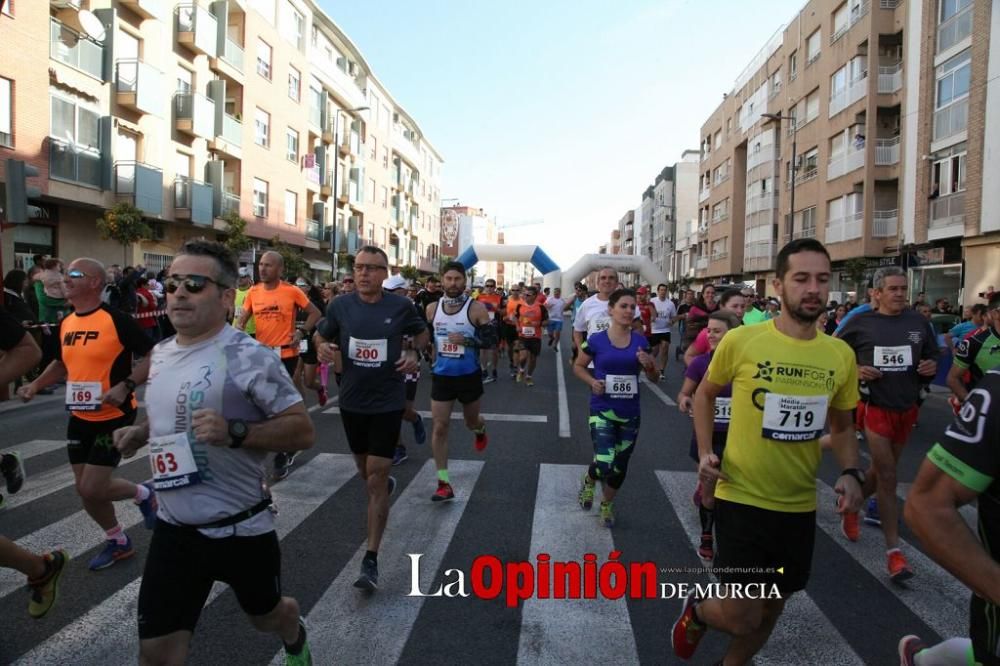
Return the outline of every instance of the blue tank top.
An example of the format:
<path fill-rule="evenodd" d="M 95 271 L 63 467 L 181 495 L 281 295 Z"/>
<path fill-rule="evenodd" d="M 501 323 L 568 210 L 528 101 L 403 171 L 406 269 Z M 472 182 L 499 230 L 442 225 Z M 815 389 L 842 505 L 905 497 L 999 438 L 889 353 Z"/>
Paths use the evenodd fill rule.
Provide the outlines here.
<path fill-rule="evenodd" d="M 469 318 L 469 309 L 474 300 L 468 299 L 457 313 L 450 315 L 445 313 L 443 302 L 438 301 L 433 320 L 433 331 L 435 350 L 435 362 L 432 370 L 432 374 L 448 376 L 461 376 L 480 372 L 480 368 L 477 349 L 463 344 L 456 344 L 448 341 L 448 334 L 456 332 L 466 337 L 475 337 L 475 328 Z"/>
<path fill-rule="evenodd" d="M 605 381 L 605 392 L 601 395 L 591 395 L 590 405 L 592 410 L 601 411 L 612 409 L 619 417 L 637 417 L 640 413 L 639 380 L 642 369 L 636 355 L 640 349 L 649 352 L 649 344 L 645 337 L 638 332 L 632 331 L 628 347 L 620 348 L 613 346 L 605 329 L 588 337 L 583 346 L 583 351 L 594 359 L 594 378 Z"/>

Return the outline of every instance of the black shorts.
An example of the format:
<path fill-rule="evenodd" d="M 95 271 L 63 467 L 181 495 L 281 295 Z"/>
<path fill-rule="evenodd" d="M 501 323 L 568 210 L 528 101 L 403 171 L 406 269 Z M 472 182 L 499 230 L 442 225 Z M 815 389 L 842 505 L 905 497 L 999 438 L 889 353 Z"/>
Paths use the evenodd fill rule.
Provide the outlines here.
<path fill-rule="evenodd" d="M 340 412 L 349 446 L 354 455 L 370 455 L 393 459 L 397 442 L 399 438 L 402 420 L 403 410 L 374 414 L 370 414 L 355 412 L 341 408 Z"/>
<path fill-rule="evenodd" d="M 783 597 L 805 588 L 809 579 L 816 527 L 816 511 L 800 513 L 779 512 L 716 498 L 715 527 L 718 552 L 715 561 L 721 583 L 764 584 L 769 587 L 775 583 Z M 783 567 L 783 574 L 776 570 Z M 738 571 L 726 569 L 743 569 Z"/>
<path fill-rule="evenodd" d="M 541 352 L 541 342 L 540 338 L 529 338 L 519 337 L 518 339 L 523 349 L 527 351 L 534 356 L 539 356 Z"/>
<path fill-rule="evenodd" d="M 177 526 L 158 520 L 150 543 L 138 598 L 138 626 L 140 639 L 151 639 L 182 630 L 193 631 L 215 581 L 222 581 L 231 587 L 242 610 L 250 616 L 263 616 L 274 610 L 281 598 L 280 571 L 281 567 L 279 541 L 275 531 L 256 536 L 235 536 L 217 539 L 206 537 L 195 529 Z"/>
<path fill-rule="evenodd" d="M 724 449 L 727 441 L 728 431 L 713 431 L 713 437 L 712 446 L 713 452 L 721 461 L 723 458 Z M 696 437 L 692 434 L 689 451 L 689 456 L 693 459 L 695 463 L 700 463 L 700 459 Z"/>
<path fill-rule="evenodd" d="M 300 351 L 299 356 L 302 360 L 304 364 L 314 365 L 318 364 L 317 351 L 314 342 L 313 336 L 304 334 L 304 339 L 307 343 L 306 351 Z"/>
<path fill-rule="evenodd" d="M 458 400 L 461 404 L 466 405 L 477 401 L 484 393 L 481 370 L 465 375 L 455 376 L 432 374 L 432 380 L 431 397 L 432 401 L 447 402 Z"/>
<path fill-rule="evenodd" d="M 294 377 L 298 361 L 298 356 L 287 358 L 282 358 L 281 360 L 282 364 L 290 377 Z"/>
<path fill-rule="evenodd" d="M 415 401 L 419 381 L 404 381 L 406 401 L 411 402 Z"/>
<path fill-rule="evenodd" d="M 135 422 L 137 412 L 131 411 L 118 418 L 104 421 L 88 421 L 71 415 L 67 427 L 67 453 L 71 465 L 84 464 L 112 467 L 117 467 L 122 457 L 113 444 L 112 434 L 116 429 L 131 425 Z"/>
<path fill-rule="evenodd" d="M 509 345 L 514 343 L 517 339 L 517 329 L 514 325 L 503 323 L 501 326 L 500 333 L 503 340 L 507 341 Z"/>
<path fill-rule="evenodd" d="M 970 603 L 970 627 L 969 634 L 973 648 L 976 662 L 985 666 L 1000 666 L 1000 659 L 997 655 L 1000 644 L 1000 629 L 995 620 L 1000 610 L 997 606 L 973 594 Z"/>
<path fill-rule="evenodd" d="M 652 333 L 648 338 L 649 344 L 652 346 L 656 346 L 662 343 L 670 344 L 671 340 L 671 335 L 670 331 L 665 333 Z"/>

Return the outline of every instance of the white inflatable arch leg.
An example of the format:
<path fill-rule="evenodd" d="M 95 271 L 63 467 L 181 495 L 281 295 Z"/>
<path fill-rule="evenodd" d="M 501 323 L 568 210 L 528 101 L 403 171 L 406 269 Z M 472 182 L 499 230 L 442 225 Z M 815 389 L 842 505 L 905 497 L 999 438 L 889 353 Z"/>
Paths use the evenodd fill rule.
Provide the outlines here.
<path fill-rule="evenodd" d="M 583 256 L 567 270 L 562 272 L 561 281 L 561 286 L 564 295 L 573 293 L 573 286 L 591 272 L 598 270 L 604 267 L 610 267 L 619 272 L 638 272 L 644 282 L 648 282 L 655 289 L 658 284 L 666 284 L 668 280 L 666 274 L 659 270 L 651 260 L 644 256 L 626 255 L 589 254 Z"/>

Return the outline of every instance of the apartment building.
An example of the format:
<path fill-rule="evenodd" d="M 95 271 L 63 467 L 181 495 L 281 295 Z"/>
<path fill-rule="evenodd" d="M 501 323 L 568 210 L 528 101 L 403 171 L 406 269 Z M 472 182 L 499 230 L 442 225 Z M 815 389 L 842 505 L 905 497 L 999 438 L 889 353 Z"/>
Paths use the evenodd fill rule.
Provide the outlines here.
<path fill-rule="evenodd" d="M 632 255 L 636 254 L 635 211 L 630 209 L 620 219 L 618 223 L 617 229 L 620 241 L 620 254 Z"/>
<path fill-rule="evenodd" d="M 458 205 L 440 209 L 441 229 L 440 248 L 443 256 L 458 257 L 474 244 L 498 244 L 498 227 L 495 218 L 488 216 L 482 208 Z M 500 262 L 490 260 L 478 262 L 474 268 L 474 281 L 478 282 L 487 277 L 497 279 L 501 285 L 498 275 Z"/>
<path fill-rule="evenodd" d="M 21 159 L 40 169 L 41 217 L 4 235 L 4 266 L 26 265 L 32 254 L 43 253 L 69 258 L 88 254 L 109 262 L 164 267 L 185 237 L 216 236 L 227 227 L 221 219 L 233 210 L 244 218 L 257 245 L 242 260 L 251 262 L 273 236 L 298 247 L 317 277 L 329 274 L 334 252 L 343 271 L 346 259 L 365 241 L 385 248 L 393 265 L 413 265 L 429 272 L 435 269 L 439 243 L 437 208 L 442 158 L 376 77 L 358 49 L 313 0 L 224 0 L 199 2 L 166 0 L 52 0 L 8 3 L 0 22 L 8 55 L 0 64 L 0 157 Z M 155 237 L 127 248 L 94 238 L 93 221 L 118 200 L 128 200 L 143 210 Z"/>
<path fill-rule="evenodd" d="M 847 260 L 864 257 L 869 271 L 885 265 L 899 265 L 909 270 L 911 290 L 957 299 L 962 289 L 973 296 L 995 281 L 1000 271 L 998 202 L 988 188 L 993 172 L 983 170 L 1000 131 L 987 121 L 990 73 L 1000 68 L 996 49 L 991 50 L 992 4 L 983 0 L 811 0 L 771 38 L 747 66 L 702 127 L 698 223 L 695 235 L 694 276 L 708 281 L 754 280 L 761 292 L 768 288 L 777 250 L 792 238 L 815 237 L 826 243 L 834 261 L 832 292 L 841 298 L 855 287 L 845 272 Z"/>

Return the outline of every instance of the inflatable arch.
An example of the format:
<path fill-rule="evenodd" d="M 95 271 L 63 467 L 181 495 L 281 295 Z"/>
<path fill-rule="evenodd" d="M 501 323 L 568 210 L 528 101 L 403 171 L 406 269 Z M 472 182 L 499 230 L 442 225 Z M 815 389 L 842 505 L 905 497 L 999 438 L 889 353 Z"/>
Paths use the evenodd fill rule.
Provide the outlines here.
<path fill-rule="evenodd" d="M 559 267 L 540 247 L 533 245 L 482 245 L 476 244 L 467 248 L 457 259 L 468 270 L 479 261 L 530 262 L 547 280 L 550 274 L 559 274 Z"/>

